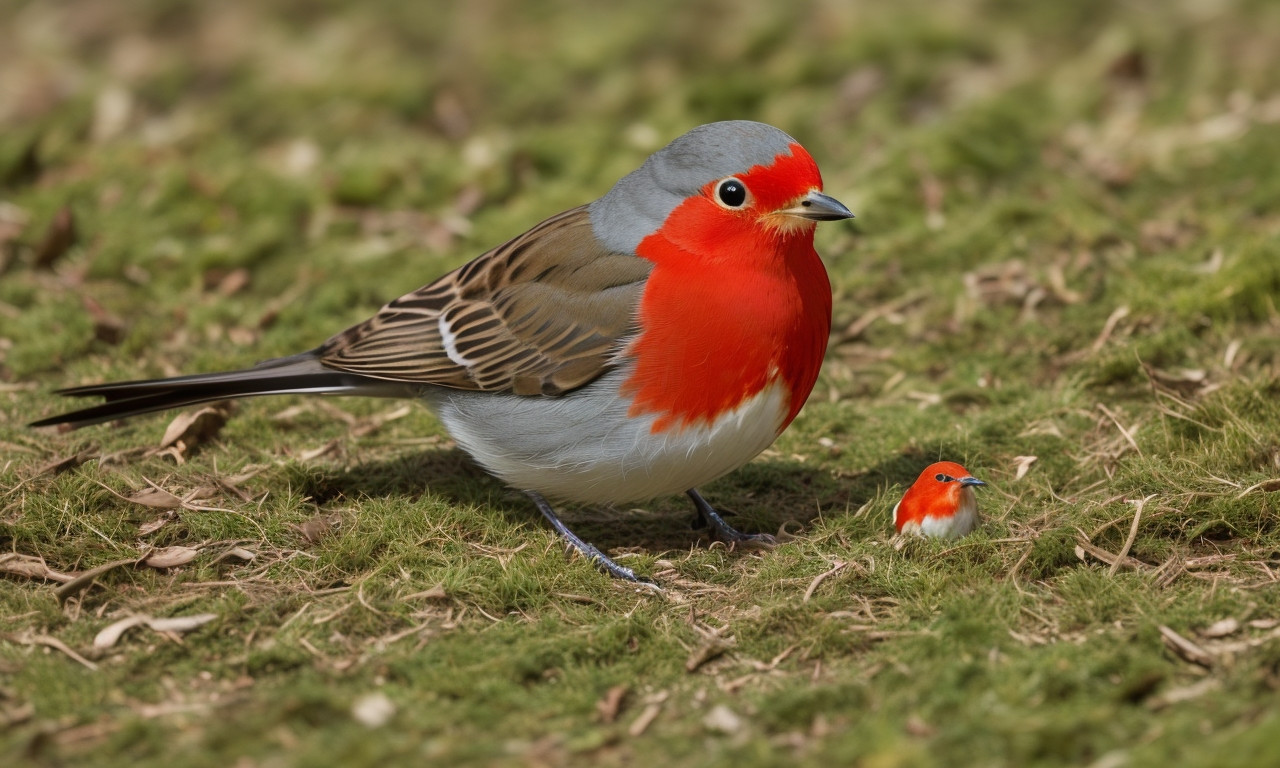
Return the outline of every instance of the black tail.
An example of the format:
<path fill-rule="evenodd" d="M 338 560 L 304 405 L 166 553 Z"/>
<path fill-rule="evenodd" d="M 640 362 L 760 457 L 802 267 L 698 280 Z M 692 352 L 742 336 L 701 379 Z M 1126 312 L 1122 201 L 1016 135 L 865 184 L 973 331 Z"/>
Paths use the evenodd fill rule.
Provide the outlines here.
<path fill-rule="evenodd" d="M 70 396 L 103 396 L 105 403 L 33 422 L 29 426 L 40 427 L 67 424 L 74 428 L 142 414 L 220 400 L 266 395 L 303 393 L 316 394 L 353 394 L 383 396 L 409 396 L 414 394 L 408 385 L 371 378 L 324 367 L 312 353 L 268 360 L 252 368 L 238 371 L 191 375 L 172 378 L 91 385 L 59 390 L 59 394 Z"/>

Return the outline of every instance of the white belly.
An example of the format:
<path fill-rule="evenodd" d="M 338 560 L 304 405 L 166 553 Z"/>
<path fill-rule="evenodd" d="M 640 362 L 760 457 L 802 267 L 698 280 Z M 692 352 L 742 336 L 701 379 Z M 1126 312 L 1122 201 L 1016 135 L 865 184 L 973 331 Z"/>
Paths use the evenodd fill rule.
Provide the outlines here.
<path fill-rule="evenodd" d="M 921 523 L 912 522 L 905 524 L 902 529 L 902 534 L 911 534 L 934 538 L 955 539 L 965 536 L 975 528 L 978 522 L 977 503 L 972 487 L 963 487 L 960 493 L 960 502 L 954 514 L 948 517 L 926 516 Z M 892 515 L 896 519 L 898 505 L 895 505 Z"/>
<path fill-rule="evenodd" d="M 635 502 L 683 492 L 737 469 L 770 445 L 780 432 L 789 406 L 785 388 L 777 382 L 713 423 L 652 434 L 653 415 L 628 418 L 629 402 L 618 396 L 618 389 L 628 372 L 617 370 L 559 399 L 433 389 L 426 398 L 456 442 L 490 472 L 517 489 L 535 491 L 552 498 L 588 503 Z"/>

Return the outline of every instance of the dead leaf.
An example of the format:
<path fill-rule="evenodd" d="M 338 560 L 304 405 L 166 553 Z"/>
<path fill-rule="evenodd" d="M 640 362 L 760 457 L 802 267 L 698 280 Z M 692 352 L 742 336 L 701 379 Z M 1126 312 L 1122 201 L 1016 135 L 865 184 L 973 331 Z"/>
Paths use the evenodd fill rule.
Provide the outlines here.
<path fill-rule="evenodd" d="M 610 688 L 602 699 L 596 703 L 596 707 L 602 722 L 607 724 L 615 722 L 619 713 L 623 701 L 629 690 L 628 685 L 620 684 Z"/>
<path fill-rule="evenodd" d="M 736 644 L 736 638 L 729 636 L 723 636 L 719 631 L 703 632 L 703 641 L 690 655 L 686 661 L 685 666 L 686 672 L 692 673 L 708 662 L 720 656 Z"/>
<path fill-rule="evenodd" d="M 59 458 L 42 465 L 30 476 L 33 478 L 48 475 L 56 475 L 77 467 L 84 463 L 96 455 L 97 451 L 93 449 L 85 449 L 72 455 Z"/>
<path fill-rule="evenodd" d="M 218 618 L 217 614 L 208 613 L 186 616 L 156 618 L 145 615 L 134 615 L 116 621 L 101 630 L 95 637 L 93 644 L 95 649 L 100 651 L 113 647 L 129 628 L 144 625 L 156 632 L 181 634 L 191 631 Z"/>
<path fill-rule="evenodd" d="M 183 502 L 181 498 L 165 490 L 153 486 L 149 486 L 139 490 L 127 497 L 127 501 L 155 509 L 170 510 L 176 509 L 182 506 Z"/>
<path fill-rule="evenodd" d="M 35 715 L 35 706 L 28 701 L 21 704 L 8 704 L 0 703 L 0 731 L 5 731 L 15 726 L 28 721 Z"/>
<path fill-rule="evenodd" d="M 135 615 L 118 620 L 101 629 L 95 637 L 93 643 L 94 649 L 103 650 L 113 647 L 128 629 L 145 623 L 149 617 L 141 615 Z"/>
<path fill-rule="evenodd" d="M 1239 621 L 1233 618 L 1226 618 L 1214 623 L 1199 632 L 1200 635 L 1207 638 L 1221 638 L 1235 633 L 1240 629 L 1240 625 Z"/>
<path fill-rule="evenodd" d="M 188 450 L 202 442 L 215 436 L 225 424 L 231 409 L 229 402 L 222 402 L 209 406 L 203 407 L 196 411 L 179 414 L 168 426 L 160 443 L 160 448 L 169 448 L 181 441 Z"/>
<path fill-rule="evenodd" d="M 725 705 L 719 704 L 712 708 L 703 719 L 703 725 L 707 730 L 728 735 L 742 730 L 744 724 L 742 718 Z"/>
<path fill-rule="evenodd" d="M 238 546 L 228 550 L 216 558 L 214 562 L 218 563 L 233 559 L 249 562 L 256 558 L 256 553 Z"/>
<path fill-rule="evenodd" d="M 43 558 L 15 553 L 7 553 L 0 556 L 0 572 L 22 577 L 34 579 L 42 579 L 64 583 L 72 581 L 76 576 L 56 571 L 48 567 Z"/>
<path fill-rule="evenodd" d="M 195 548 L 183 546 L 171 546 L 151 551 L 142 561 L 142 565 L 158 569 L 165 569 L 172 568 L 187 564 L 197 557 L 199 550 Z"/>
<path fill-rule="evenodd" d="M 241 267 L 232 270 L 221 276 L 216 281 L 216 288 L 219 294 L 225 297 L 229 297 L 238 293 L 248 286 L 252 275 L 247 269 Z M 206 281 L 209 281 L 209 273 L 206 273 Z"/>
<path fill-rule="evenodd" d="M 340 439 L 335 438 L 329 441 L 317 448 L 304 451 L 298 456 L 298 460 L 305 463 L 333 452 L 341 443 Z"/>
<path fill-rule="evenodd" d="M 138 531 L 138 536 L 146 536 L 156 532 L 170 521 L 174 519 L 174 515 L 162 515 L 140 525 Z"/>
<path fill-rule="evenodd" d="M 74 216 L 70 207 L 64 205 L 55 214 L 44 237 L 35 250 L 34 266 L 38 269 L 50 270 L 56 261 L 62 257 L 78 240 Z"/>
<path fill-rule="evenodd" d="M 208 613 L 183 616 L 156 618 L 147 618 L 146 625 L 154 631 L 161 632 L 186 633 L 198 628 L 218 618 L 218 614 Z"/>
<path fill-rule="evenodd" d="M 300 524 L 294 526 L 308 544 L 316 544 L 328 533 L 333 526 L 340 522 L 340 516 L 319 514 Z"/>
<path fill-rule="evenodd" d="M 1015 465 L 1015 481 L 1020 480 L 1027 475 L 1032 464 L 1039 459 L 1035 456 L 1019 456 L 1012 458 Z"/>

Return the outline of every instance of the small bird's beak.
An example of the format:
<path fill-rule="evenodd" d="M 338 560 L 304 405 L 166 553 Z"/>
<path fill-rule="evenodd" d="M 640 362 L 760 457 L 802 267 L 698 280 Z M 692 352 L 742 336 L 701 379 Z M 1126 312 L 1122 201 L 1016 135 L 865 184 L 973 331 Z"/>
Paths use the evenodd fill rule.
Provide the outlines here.
<path fill-rule="evenodd" d="M 959 479 L 959 483 L 963 486 L 986 486 L 985 482 L 974 477 L 970 476 Z"/>
<path fill-rule="evenodd" d="M 832 197 L 814 190 L 808 193 L 796 206 L 779 211 L 780 213 L 813 221 L 834 221 L 854 218 L 854 214 L 841 202 Z"/>

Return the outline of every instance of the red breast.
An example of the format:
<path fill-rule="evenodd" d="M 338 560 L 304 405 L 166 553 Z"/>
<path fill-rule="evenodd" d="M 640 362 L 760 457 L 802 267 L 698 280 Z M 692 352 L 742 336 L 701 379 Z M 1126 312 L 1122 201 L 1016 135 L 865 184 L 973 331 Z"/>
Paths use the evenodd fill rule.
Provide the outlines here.
<path fill-rule="evenodd" d="M 622 391 L 633 398 L 630 415 L 659 414 L 652 427 L 654 433 L 692 424 L 710 423 L 781 379 L 789 393 L 788 409 L 779 431 L 793 420 L 816 382 L 831 327 L 831 289 L 827 274 L 813 246 L 814 223 L 777 213 L 823 185 L 816 164 L 804 149 L 793 142 L 788 153 L 778 155 L 771 164 L 755 166 L 737 176 L 751 196 L 740 209 L 729 209 L 716 200 L 717 180 L 676 207 L 660 228 L 639 242 L 636 254 L 655 263 L 639 306 L 640 335 L 628 350 L 634 357 L 633 372 Z"/>

